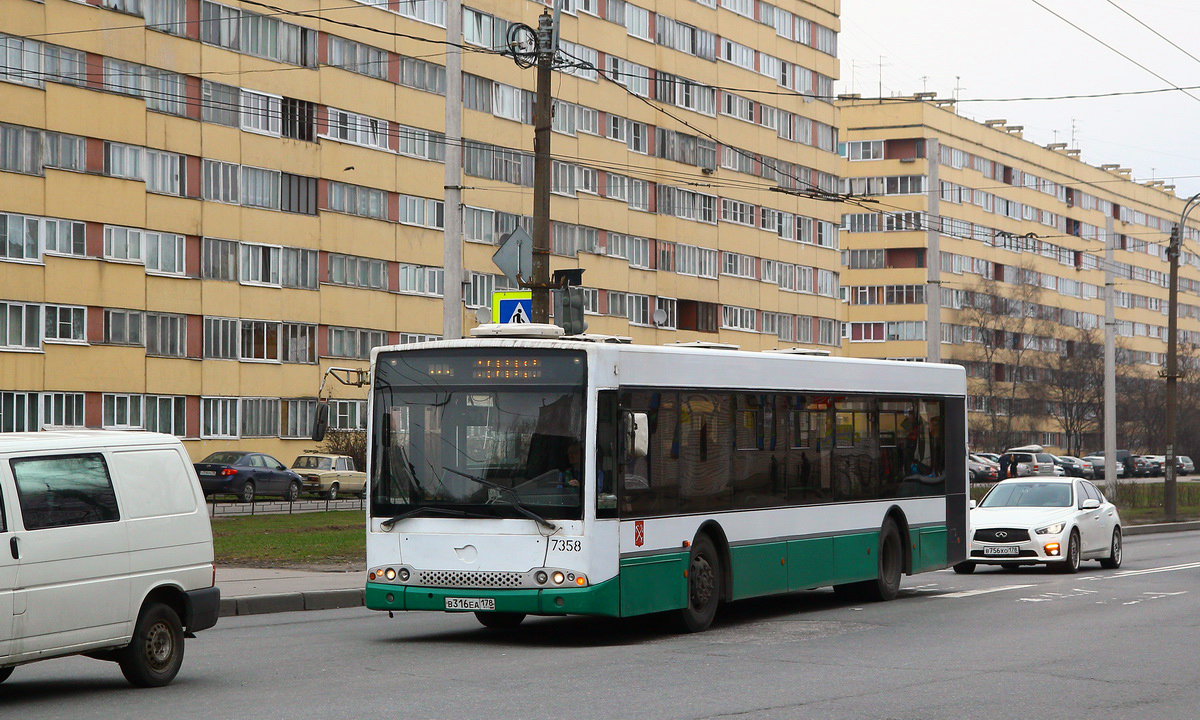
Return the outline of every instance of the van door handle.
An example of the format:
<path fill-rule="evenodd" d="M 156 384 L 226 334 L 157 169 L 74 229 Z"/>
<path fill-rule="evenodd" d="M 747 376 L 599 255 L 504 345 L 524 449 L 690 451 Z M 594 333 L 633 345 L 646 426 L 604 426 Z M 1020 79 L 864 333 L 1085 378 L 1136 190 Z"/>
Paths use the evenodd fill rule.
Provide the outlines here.
<path fill-rule="evenodd" d="M 18 538 L 14 536 L 10 538 L 10 547 L 11 555 L 13 559 L 20 559 L 19 550 Z"/>

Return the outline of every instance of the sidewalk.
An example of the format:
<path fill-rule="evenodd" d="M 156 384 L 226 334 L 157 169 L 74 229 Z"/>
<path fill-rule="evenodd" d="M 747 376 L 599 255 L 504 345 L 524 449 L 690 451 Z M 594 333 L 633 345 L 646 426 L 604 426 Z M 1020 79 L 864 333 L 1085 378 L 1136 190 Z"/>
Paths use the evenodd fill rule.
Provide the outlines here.
<path fill-rule="evenodd" d="M 366 580 L 366 570 L 349 572 L 336 571 L 330 572 L 284 569 L 218 567 L 216 581 L 221 591 L 220 617 L 306 610 L 316 610 L 363 606 Z"/>
<path fill-rule="evenodd" d="M 366 571 L 335 571 L 329 572 L 285 569 L 217 567 L 217 584 L 221 591 L 220 617 L 306 610 L 318 610 L 362 606 L 364 602 Z M 1123 531 L 1126 536 L 1200 530 L 1200 521 L 1127 526 Z"/>

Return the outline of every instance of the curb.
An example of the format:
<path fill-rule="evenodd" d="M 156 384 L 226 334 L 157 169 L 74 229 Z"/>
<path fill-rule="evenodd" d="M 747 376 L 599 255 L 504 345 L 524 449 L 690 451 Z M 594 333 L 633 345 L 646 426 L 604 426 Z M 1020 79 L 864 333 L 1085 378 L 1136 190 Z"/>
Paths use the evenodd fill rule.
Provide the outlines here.
<path fill-rule="evenodd" d="M 1135 525 L 1123 527 L 1123 535 L 1130 535 L 1157 534 L 1172 532 L 1200 530 L 1200 521 L 1186 521 L 1182 522 L 1149 524 L 1145 525 Z"/>
<path fill-rule="evenodd" d="M 352 607 L 358 607 L 364 605 L 365 588 L 346 589 L 253 595 L 225 598 L 220 601 L 219 617 L 224 617 L 311 610 L 323 610 Z"/>
<path fill-rule="evenodd" d="M 221 598 L 219 617 L 242 616 L 271 613 L 358 607 L 365 605 L 365 588 L 252 595 L 237 597 Z M 1124 535 L 1129 536 L 1200 530 L 1200 521 L 1181 522 L 1126 526 L 1123 530 Z"/>

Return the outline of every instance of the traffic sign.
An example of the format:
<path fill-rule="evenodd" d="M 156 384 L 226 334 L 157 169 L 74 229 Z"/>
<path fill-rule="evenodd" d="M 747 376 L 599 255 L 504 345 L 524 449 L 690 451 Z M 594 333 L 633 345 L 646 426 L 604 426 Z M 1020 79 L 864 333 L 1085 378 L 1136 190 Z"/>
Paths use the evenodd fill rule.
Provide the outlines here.
<path fill-rule="evenodd" d="M 512 283 L 519 286 L 518 274 L 527 282 L 532 279 L 533 269 L 533 241 L 529 234 L 521 227 L 517 227 L 514 231 L 501 236 L 499 249 L 493 255 L 493 262 Z"/>
<path fill-rule="evenodd" d="M 532 323 L 532 293 L 528 290 L 524 291 L 512 291 L 494 292 L 492 306 L 493 310 L 492 319 L 493 323 L 503 324 L 512 323 Z"/>

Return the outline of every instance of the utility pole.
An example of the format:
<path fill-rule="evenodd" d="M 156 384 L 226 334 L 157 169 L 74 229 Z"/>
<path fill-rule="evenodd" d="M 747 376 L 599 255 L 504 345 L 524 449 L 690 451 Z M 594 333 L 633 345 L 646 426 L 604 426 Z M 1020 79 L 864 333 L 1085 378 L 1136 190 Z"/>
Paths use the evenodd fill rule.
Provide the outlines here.
<path fill-rule="evenodd" d="M 462 166 L 463 152 L 462 143 L 462 15 L 461 0 L 448 0 L 446 20 L 448 48 L 446 60 L 445 133 L 446 140 L 444 178 L 444 253 L 443 336 L 447 339 L 462 338 L 463 314 L 463 286 L 464 276 L 462 242 Z"/>
<path fill-rule="evenodd" d="M 549 323 L 550 289 L 549 257 L 551 252 L 550 200 L 552 177 L 552 162 L 550 152 L 552 113 L 551 96 L 552 69 L 555 51 L 554 45 L 553 18 L 546 10 L 540 17 L 536 35 L 537 51 L 537 87 L 534 114 L 535 135 L 534 140 L 534 204 L 532 281 L 525 284 L 531 289 L 532 303 L 532 322 L 537 323 Z"/>
<path fill-rule="evenodd" d="M 1177 496 L 1175 443 L 1176 439 L 1178 363 L 1177 354 L 1178 277 L 1183 232 L 1188 214 L 1196 207 L 1200 194 L 1190 197 L 1181 213 L 1179 223 L 1172 229 L 1168 251 L 1170 272 L 1168 330 L 1168 345 L 1166 365 L 1166 464 L 1164 490 L 1164 521 L 1171 522 L 1177 521 Z"/>
<path fill-rule="evenodd" d="M 1104 427 L 1103 432 L 1104 454 L 1104 474 L 1110 496 L 1116 497 L 1118 488 L 1116 473 L 1116 403 L 1115 380 L 1115 277 L 1113 269 L 1115 265 L 1115 248 L 1116 236 L 1114 232 L 1112 218 L 1106 220 L 1105 258 L 1104 267 L 1105 288 L 1104 299 L 1105 306 L 1104 325 Z"/>

